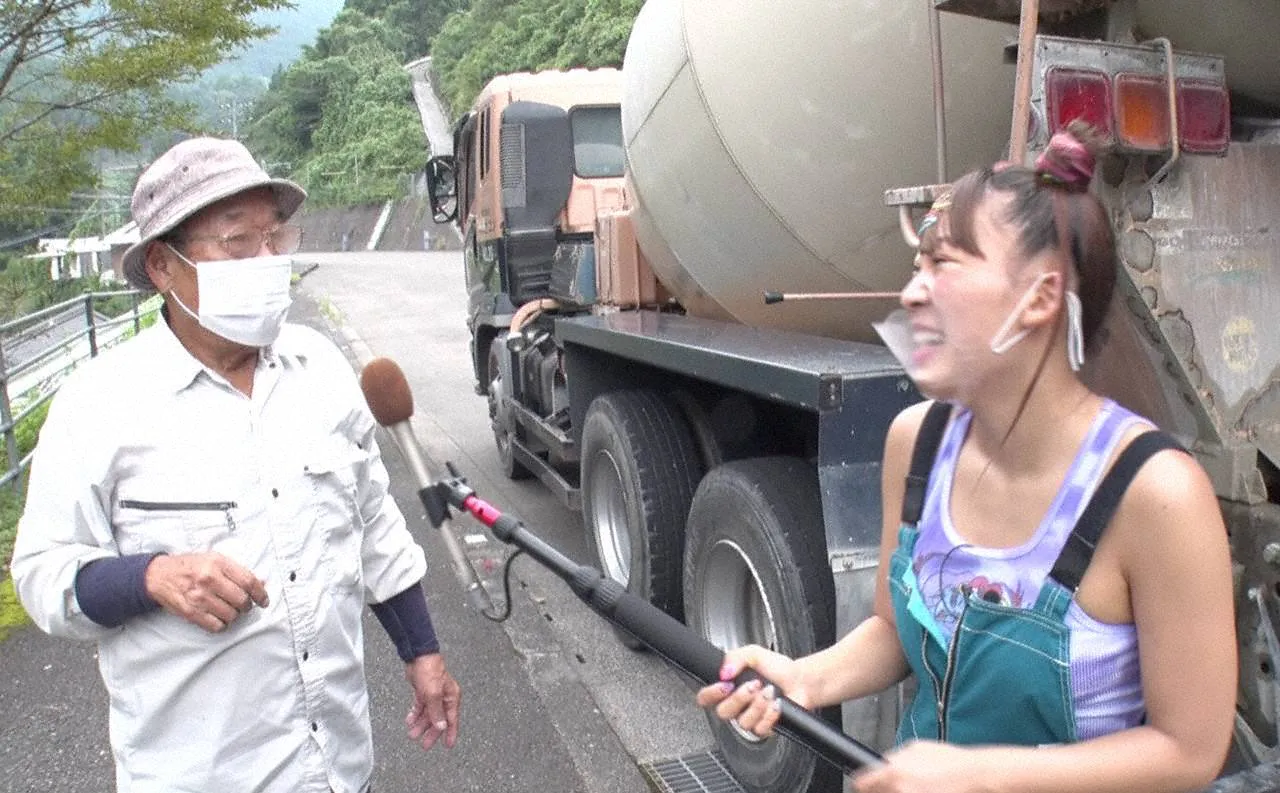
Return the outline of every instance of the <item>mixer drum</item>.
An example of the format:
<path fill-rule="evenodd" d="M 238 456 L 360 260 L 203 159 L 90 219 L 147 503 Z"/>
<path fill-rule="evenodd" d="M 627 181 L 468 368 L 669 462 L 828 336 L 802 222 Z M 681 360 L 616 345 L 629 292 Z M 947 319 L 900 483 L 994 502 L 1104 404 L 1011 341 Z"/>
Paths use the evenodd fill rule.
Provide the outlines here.
<path fill-rule="evenodd" d="M 655 272 L 691 314 L 843 338 L 874 339 L 870 324 L 894 308 L 893 300 L 762 303 L 763 290 L 794 292 L 897 291 L 909 277 L 912 255 L 899 234 L 895 209 L 884 206 L 884 189 L 937 182 L 927 2 L 796 0 L 781 6 L 773 0 L 649 0 L 635 23 L 625 56 L 622 118 L 638 239 Z M 1014 69 L 1002 60 L 1002 46 L 1017 33 L 1013 25 L 941 14 L 946 87 L 949 178 L 1000 158 L 1007 144 Z"/>

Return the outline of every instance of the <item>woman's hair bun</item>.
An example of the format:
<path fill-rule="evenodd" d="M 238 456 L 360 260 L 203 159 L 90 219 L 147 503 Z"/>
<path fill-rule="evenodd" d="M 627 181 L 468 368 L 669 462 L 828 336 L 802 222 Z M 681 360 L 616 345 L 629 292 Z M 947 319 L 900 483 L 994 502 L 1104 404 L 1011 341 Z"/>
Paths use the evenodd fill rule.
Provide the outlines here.
<path fill-rule="evenodd" d="M 1080 121 L 1073 121 L 1064 129 L 1053 135 L 1044 151 L 1040 154 L 1035 163 L 1036 173 L 1047 183 L 1059 185 L 1071 190 L 1082 191 L 1087 189 L 1092 180 L 1100 147 L 1098 137 L 1091 127 Z"/>

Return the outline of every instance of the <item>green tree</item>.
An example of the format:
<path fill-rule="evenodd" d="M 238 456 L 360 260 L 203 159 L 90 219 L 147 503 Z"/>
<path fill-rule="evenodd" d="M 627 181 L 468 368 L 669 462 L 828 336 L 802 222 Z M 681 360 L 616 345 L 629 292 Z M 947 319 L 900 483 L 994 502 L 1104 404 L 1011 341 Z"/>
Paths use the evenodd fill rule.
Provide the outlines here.
<path fill-rule="evenodd" d="M 401 64 L 402 35 L 387 22 L 347 8 L 317 36 L 315 44 L 304 49 L 303 57 L 273 79 L 271 88 L 255 108 L 249 145 L 269 161 L 290 162 L 290 174 L 308 188 L 313 205 L 354 204 L 382 201 L 403 194 L 403 176 L 424 167 L 428 149 L 412 96 L 409 76 Z"/>
<path fill-rule="evenodd" d="M 289 7 L 287 0 L 5 0 L 0 3 L 0 196 L 0 220 L 39 222 L 50 208 L 66 208 L 73 192 L 95 184 L 92 154 L 99 149 L 132 150 L 141 136 L 158 129 L 179 128 L 186 120 L 184 107 L 163 94 L 167 84 L 189 80 L 242 45 L 271 31 L 250 21 L 254 11 Z"/>
<path fill-rule="evenodd" d="M 442 98 L 456 115 L 467 108 L 486 82 L 496 75 L 514 71 L 621 66 L 627 38 L 643 0 L 475 0 L 466 11 L 451 15 L 431 44 L 432 64 Z"/>
<path fill-rule="evenodd" d="M 431 40 L 440 30 L 450 14 L 467 9 L 469 0 L 348 0 L 346 8 L 360 12 L 373 19 L 380 19 L 401 36 L 403 42 L 400 51 L 401 58 L 405 61 L 414 60 L 429 53 Z"/>

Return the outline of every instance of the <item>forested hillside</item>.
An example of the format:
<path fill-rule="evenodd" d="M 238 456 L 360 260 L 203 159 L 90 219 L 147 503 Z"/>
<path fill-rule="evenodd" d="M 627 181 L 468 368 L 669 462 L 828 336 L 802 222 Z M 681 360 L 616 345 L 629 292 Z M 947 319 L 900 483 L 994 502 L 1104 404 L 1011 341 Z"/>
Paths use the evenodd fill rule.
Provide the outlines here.
<path fill-rule="evenodd" d="M 508 71 L 620 65 L 627 36 L 643 0 L 347 0 L 343 10 L 290 67 L 276 72 L 266 93 L 256 102 L 244 130 L 250 147 L 275 170 L 305 184 L 316 206 L 375 202 L 402 195 L 409 175 L 421 169 L 429 155 L 404 64 L 430 54 L 441 92 L 456 116 L 491 76 Z"/>
<path fill-rule="evenodd" d="M 474 0 L 468 9 L 451 16 L 433 42 L 431 53 L 440 84 L 439 91 L 456 115 L 466 108 L 485 82 L 494 75 L 514 71 L 553 68 L 620 66 L 629 32 L 644 0 Z"/>

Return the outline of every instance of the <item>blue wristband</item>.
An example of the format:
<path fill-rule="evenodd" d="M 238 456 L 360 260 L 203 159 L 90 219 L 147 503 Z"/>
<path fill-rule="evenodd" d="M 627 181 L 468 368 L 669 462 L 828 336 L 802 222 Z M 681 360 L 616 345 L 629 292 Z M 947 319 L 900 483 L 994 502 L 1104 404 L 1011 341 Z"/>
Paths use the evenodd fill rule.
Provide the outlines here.
<path fill-rule="evenodd" d="M 158 608 L 158 604 L 147 595 L 145 587 L 145 573 L 150 562 L 159 553 L 144 553 L 97 559 L 88 563 L 77 572 L 74 586 L 76 598 L 82 612 L 92 621 L 105 627 L 118 627 L 131 618 L 142 615 Z"/>
<path fill-rule="evenodd" d="M 420 585 L 416 584 L 385 601 L 370 605 L 373 612 L 394 643 L 401 660 L 407 663 L 419 656 L 439 652 L 439 645 L 429 613 L 424 591 Z"/>

